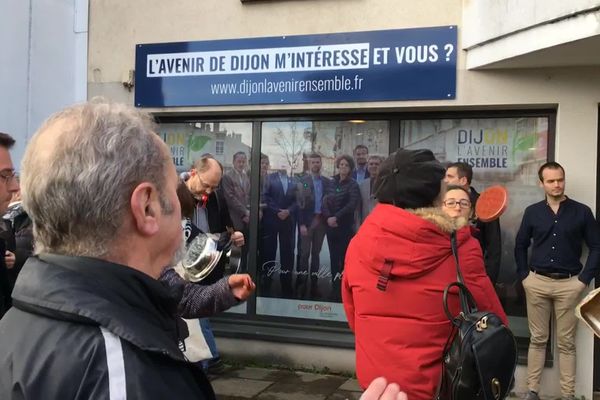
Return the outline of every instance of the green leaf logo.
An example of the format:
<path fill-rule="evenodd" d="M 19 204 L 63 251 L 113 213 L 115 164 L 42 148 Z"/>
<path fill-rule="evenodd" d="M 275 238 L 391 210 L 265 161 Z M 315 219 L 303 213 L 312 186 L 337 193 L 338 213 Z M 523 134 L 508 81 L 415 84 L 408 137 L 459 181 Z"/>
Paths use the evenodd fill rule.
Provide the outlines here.
<path fill-rule="evenodd" d="M 514 148 L 515 151 L 520 151 L 524 152 L 529 150 L 531 148 L 535 147 L 537 142 L 537 135 L 533 134 L 529 134 L 529 135 L 518 137 L 516 138 Z"/>
<path fill-rule="evenodd" d="M 198 152 L 202 150 L 205 145 L 210 139 L 210 137 L 204 136 L 197 136 L 195 135 L 190 138 L 189 147 L 193 152 Z"/>

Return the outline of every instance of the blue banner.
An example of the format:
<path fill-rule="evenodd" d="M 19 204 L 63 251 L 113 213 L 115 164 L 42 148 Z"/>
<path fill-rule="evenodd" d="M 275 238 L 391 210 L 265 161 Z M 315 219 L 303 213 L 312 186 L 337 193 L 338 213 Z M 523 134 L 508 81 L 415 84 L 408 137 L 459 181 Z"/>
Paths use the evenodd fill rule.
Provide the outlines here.
<path fill-rule="evenodd" d="M 150 44 L 136 45 L 135 104 L 139 107 L 163 107 L 254 104 L 276 104 L 402 100 L 455 99 L 456 86 L 457 26 L 438 27 L 361 32 L 208 41 Z"/>

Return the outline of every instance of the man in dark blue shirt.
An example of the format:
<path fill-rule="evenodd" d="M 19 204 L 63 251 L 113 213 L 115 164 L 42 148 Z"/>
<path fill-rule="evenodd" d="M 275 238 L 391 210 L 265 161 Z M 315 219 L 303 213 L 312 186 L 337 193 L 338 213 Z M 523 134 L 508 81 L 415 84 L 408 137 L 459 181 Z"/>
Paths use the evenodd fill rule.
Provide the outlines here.
<path fill-rule="evenodd" d="M 538 173 L 541 186 L 544 190 L 546 199 L 526 208 L 516 239 L 515 250 L 515 258 L 517 265 L 517 272 L 522 281 L 526 296 L 529 329 L 531 334 L 528 356 L 528 393 L 525 400 L 539 400 L 538 393 L 541 375 L 545 361 L 545 350 L 549 335 L 550 318 L 554 310 L 557 323 L 556 334 L 559 353 L 560 382 L 563 399 L 574 399 L 575 389 L 575 350 L 576 320 L 574 309 L 586 287 L 596 274 L 600 260 L 600 235 L 597 224 L 589 207 L 569 198 L 564 194 L 565 186 L 565 171 L 557 162 L 548 162 L 541 166 Z M 590 251 L 584 268 L 580 261 L 582 247 L 584 240 Z M 534 239 L 530 259 L 528 263 L 528 249 Z"/>

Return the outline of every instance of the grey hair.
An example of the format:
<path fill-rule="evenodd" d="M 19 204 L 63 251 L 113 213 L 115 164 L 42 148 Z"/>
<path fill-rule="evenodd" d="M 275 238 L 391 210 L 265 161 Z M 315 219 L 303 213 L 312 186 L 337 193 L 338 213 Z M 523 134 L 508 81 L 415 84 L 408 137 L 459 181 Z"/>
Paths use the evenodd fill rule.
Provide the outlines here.
<path fill-rule="evenodd" d="M 48 252 L 77 256 L 106 257 L 118 237 L 130 203 L 130 198 L 135 187 L 143 182 L 150 182 L 158 188 L 161 206 L 167 215 L 175 209 L 160 191 L 165 185 L 165 166 L 169 160 L 160 147 L 153 120 L 148 114 L 123 104 L 109 103 L 101 99 L 95 99 L 90 102 L 75 105 L 57 113 L 46 120 L 27 147 L 22 164 L 23 204 L 32 220 L 36 246 L 35 253 Z M 57 130 L 43 134 L 53 127 Z M 48 146 L 48 135 L 53 135 Z"/>

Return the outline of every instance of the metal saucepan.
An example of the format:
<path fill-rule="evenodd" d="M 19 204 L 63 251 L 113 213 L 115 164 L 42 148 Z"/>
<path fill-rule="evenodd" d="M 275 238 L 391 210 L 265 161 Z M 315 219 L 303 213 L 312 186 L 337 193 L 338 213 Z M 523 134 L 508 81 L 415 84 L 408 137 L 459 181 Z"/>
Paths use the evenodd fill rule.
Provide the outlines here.
<path fill-rule="evenodd" d="M 198 282 L 206 278 L 214 270 L 222 256 L 223 252 L 217 249 L 218 238 L 215 234 L 199 233 L 188 246 L 184 257 L 181 263 L 184 273 L 186 279 L 192 282 Z"/>
<path fill-rule="evenodd" d="M 593 331 L 596 336 L 600 337 L 600 287 L 588 293 L 582 301 L 577 306 L 575 310 L 576 316 L 580 319 Z"/>

